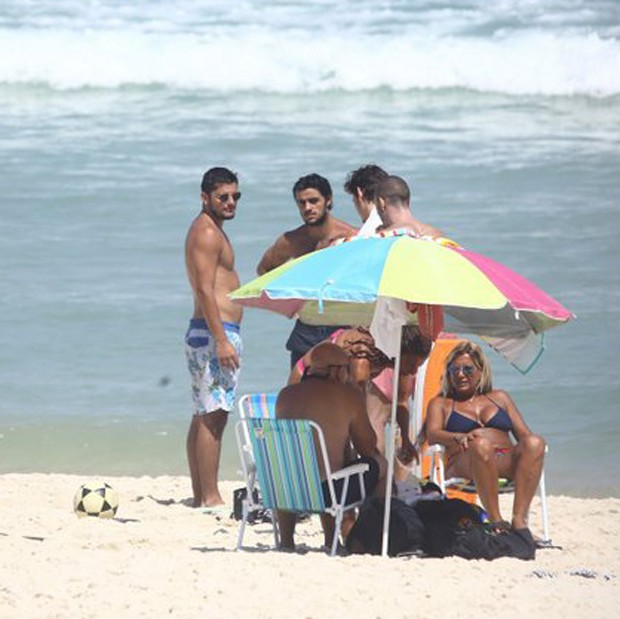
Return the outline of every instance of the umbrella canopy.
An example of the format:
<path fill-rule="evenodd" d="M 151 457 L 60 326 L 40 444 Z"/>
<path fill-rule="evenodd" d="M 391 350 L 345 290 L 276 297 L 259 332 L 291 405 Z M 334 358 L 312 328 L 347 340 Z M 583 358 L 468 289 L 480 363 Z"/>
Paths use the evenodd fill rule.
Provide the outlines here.
<path fill-rule="evenodd" d="M 341 325 L 371 325 L 377 302 L 380 297 L 441 306 L 444 313 L 444 329 L 455 333 L 474 334 L 482 337 L 522 371 L 528 371 L 543 350 L 541 333 L 572 318 L 572 314 L 562 305 L 526 279 L 504 266 L 486 257 L 464 249 L 452 242 L 444 243 L 415 238 L 407 233 L 383 237 L 359 238 L 308 254 L 289 262 L 232 292 L 231 297 L 245 306 L 267 309 L 292 317 L 297 316 L 306 324 Z M 411 313 L 407 322 L 416 324 L 418 315 Z"/>

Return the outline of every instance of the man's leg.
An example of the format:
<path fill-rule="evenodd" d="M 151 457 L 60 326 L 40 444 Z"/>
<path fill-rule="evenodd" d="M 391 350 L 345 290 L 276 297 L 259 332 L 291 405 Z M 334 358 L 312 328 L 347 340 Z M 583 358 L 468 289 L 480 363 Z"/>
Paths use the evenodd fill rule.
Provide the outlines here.
<path fill-rule="evenodd" d="M 297 514 L 292 512 L 277 510 L 277 519 L 279 528 L 280 540 L 280 548 L 284 550 L 295 550 L 294 538 L 294 534 L 297 518 Z"/>
<path fill-rule="evenodd" d="M 207 414 L 200 415 L 196 435 L 196 449 L 197 465 L 202 505 L 208 507 L 224 504 L 218 488 L 218 479 L 222 437 L 227 421 L 228 413 L 222 410 L 218 410 Z"/>
<path fill-rule="evenodd" d="M 193 507 L 200 507 L 202 503 L 202 491 L 200 481 L 197 452 L 197 440 L 198 428 L 200 424 L 200 416 L 194 415 L 191 421 L 187 437 L 186 446 L 188 462 L 193 492 Z"/>
<path fill-rule="evenodd" d="M 333 541 L 335 533 L 335 521 L 334 517 L 324 512 L 320 514 L 320 518 L 324 534 L 324 544 L 326 548 L 331 548 Z"/>

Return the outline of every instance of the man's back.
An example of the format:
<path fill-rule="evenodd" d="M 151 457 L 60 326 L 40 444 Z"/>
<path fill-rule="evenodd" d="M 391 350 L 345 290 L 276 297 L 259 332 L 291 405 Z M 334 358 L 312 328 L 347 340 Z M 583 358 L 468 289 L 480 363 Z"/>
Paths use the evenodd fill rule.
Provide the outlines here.
<path fill-rule="evenodd" d="M 347 463 L 345 459 L 350 441 L 361 456 L 372 456 L 376 449 L 376 436 L 370 424 L 365 408 L 365 401 L 361 390 L 355 385 L 325 378 L 310 376 L 298 384 L 285 387 L 279 394 L 276 405 L 276 417 L 286 419 L 308 419 L 317 423 L 324 432 L 329 461 L 333 471 L 342 468 Z M 322 477 L 325 471 L 321 471 Z"/>

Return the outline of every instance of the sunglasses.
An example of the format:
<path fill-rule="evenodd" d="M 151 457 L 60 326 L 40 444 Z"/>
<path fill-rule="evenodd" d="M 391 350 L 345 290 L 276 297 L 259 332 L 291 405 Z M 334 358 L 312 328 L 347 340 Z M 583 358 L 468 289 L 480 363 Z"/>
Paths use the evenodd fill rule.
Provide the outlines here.
<path fill-rule="evenodd" d="M 218 195 L 215 196 L 218 201 L 222 203 L 224 203 L 228 202 L 231 197 L 233 201 L 238 202 L 241 196 L 241 192 L 236 192 L 234 193 L 225 193 Z"/>
<path fill-rule="evenodd" d="M 470 377 L 475 373 L 476 367 L 472 365 L 462 365 L 464 366 L 449 365 L 447 369 L 448 369 L 448 373 L 452 376 L 457 376 L 461 371 L 466 377 Z"/>

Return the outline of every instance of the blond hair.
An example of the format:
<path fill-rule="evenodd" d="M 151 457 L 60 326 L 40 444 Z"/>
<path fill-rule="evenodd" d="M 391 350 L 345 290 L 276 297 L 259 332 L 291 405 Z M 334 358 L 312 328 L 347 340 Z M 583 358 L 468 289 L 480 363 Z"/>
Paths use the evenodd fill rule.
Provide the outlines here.
<path fill-rule="evenodd" d="M 458 357 L 465 354 L 469 355 L 475 365 L 481 371 L 481 377 L 478 385 L 476 389 L 477 393 L 483 394 L 492 391 L 492 378 L 491 367 L 482 350 L 478 345 L 470 341 L 463 341 L 452 349 L 445 361 L 443 373 L 441 379 L 441 389 L 443 397 L 453 397 L 452 386 L 450 380 L 448 368 Z"/>

